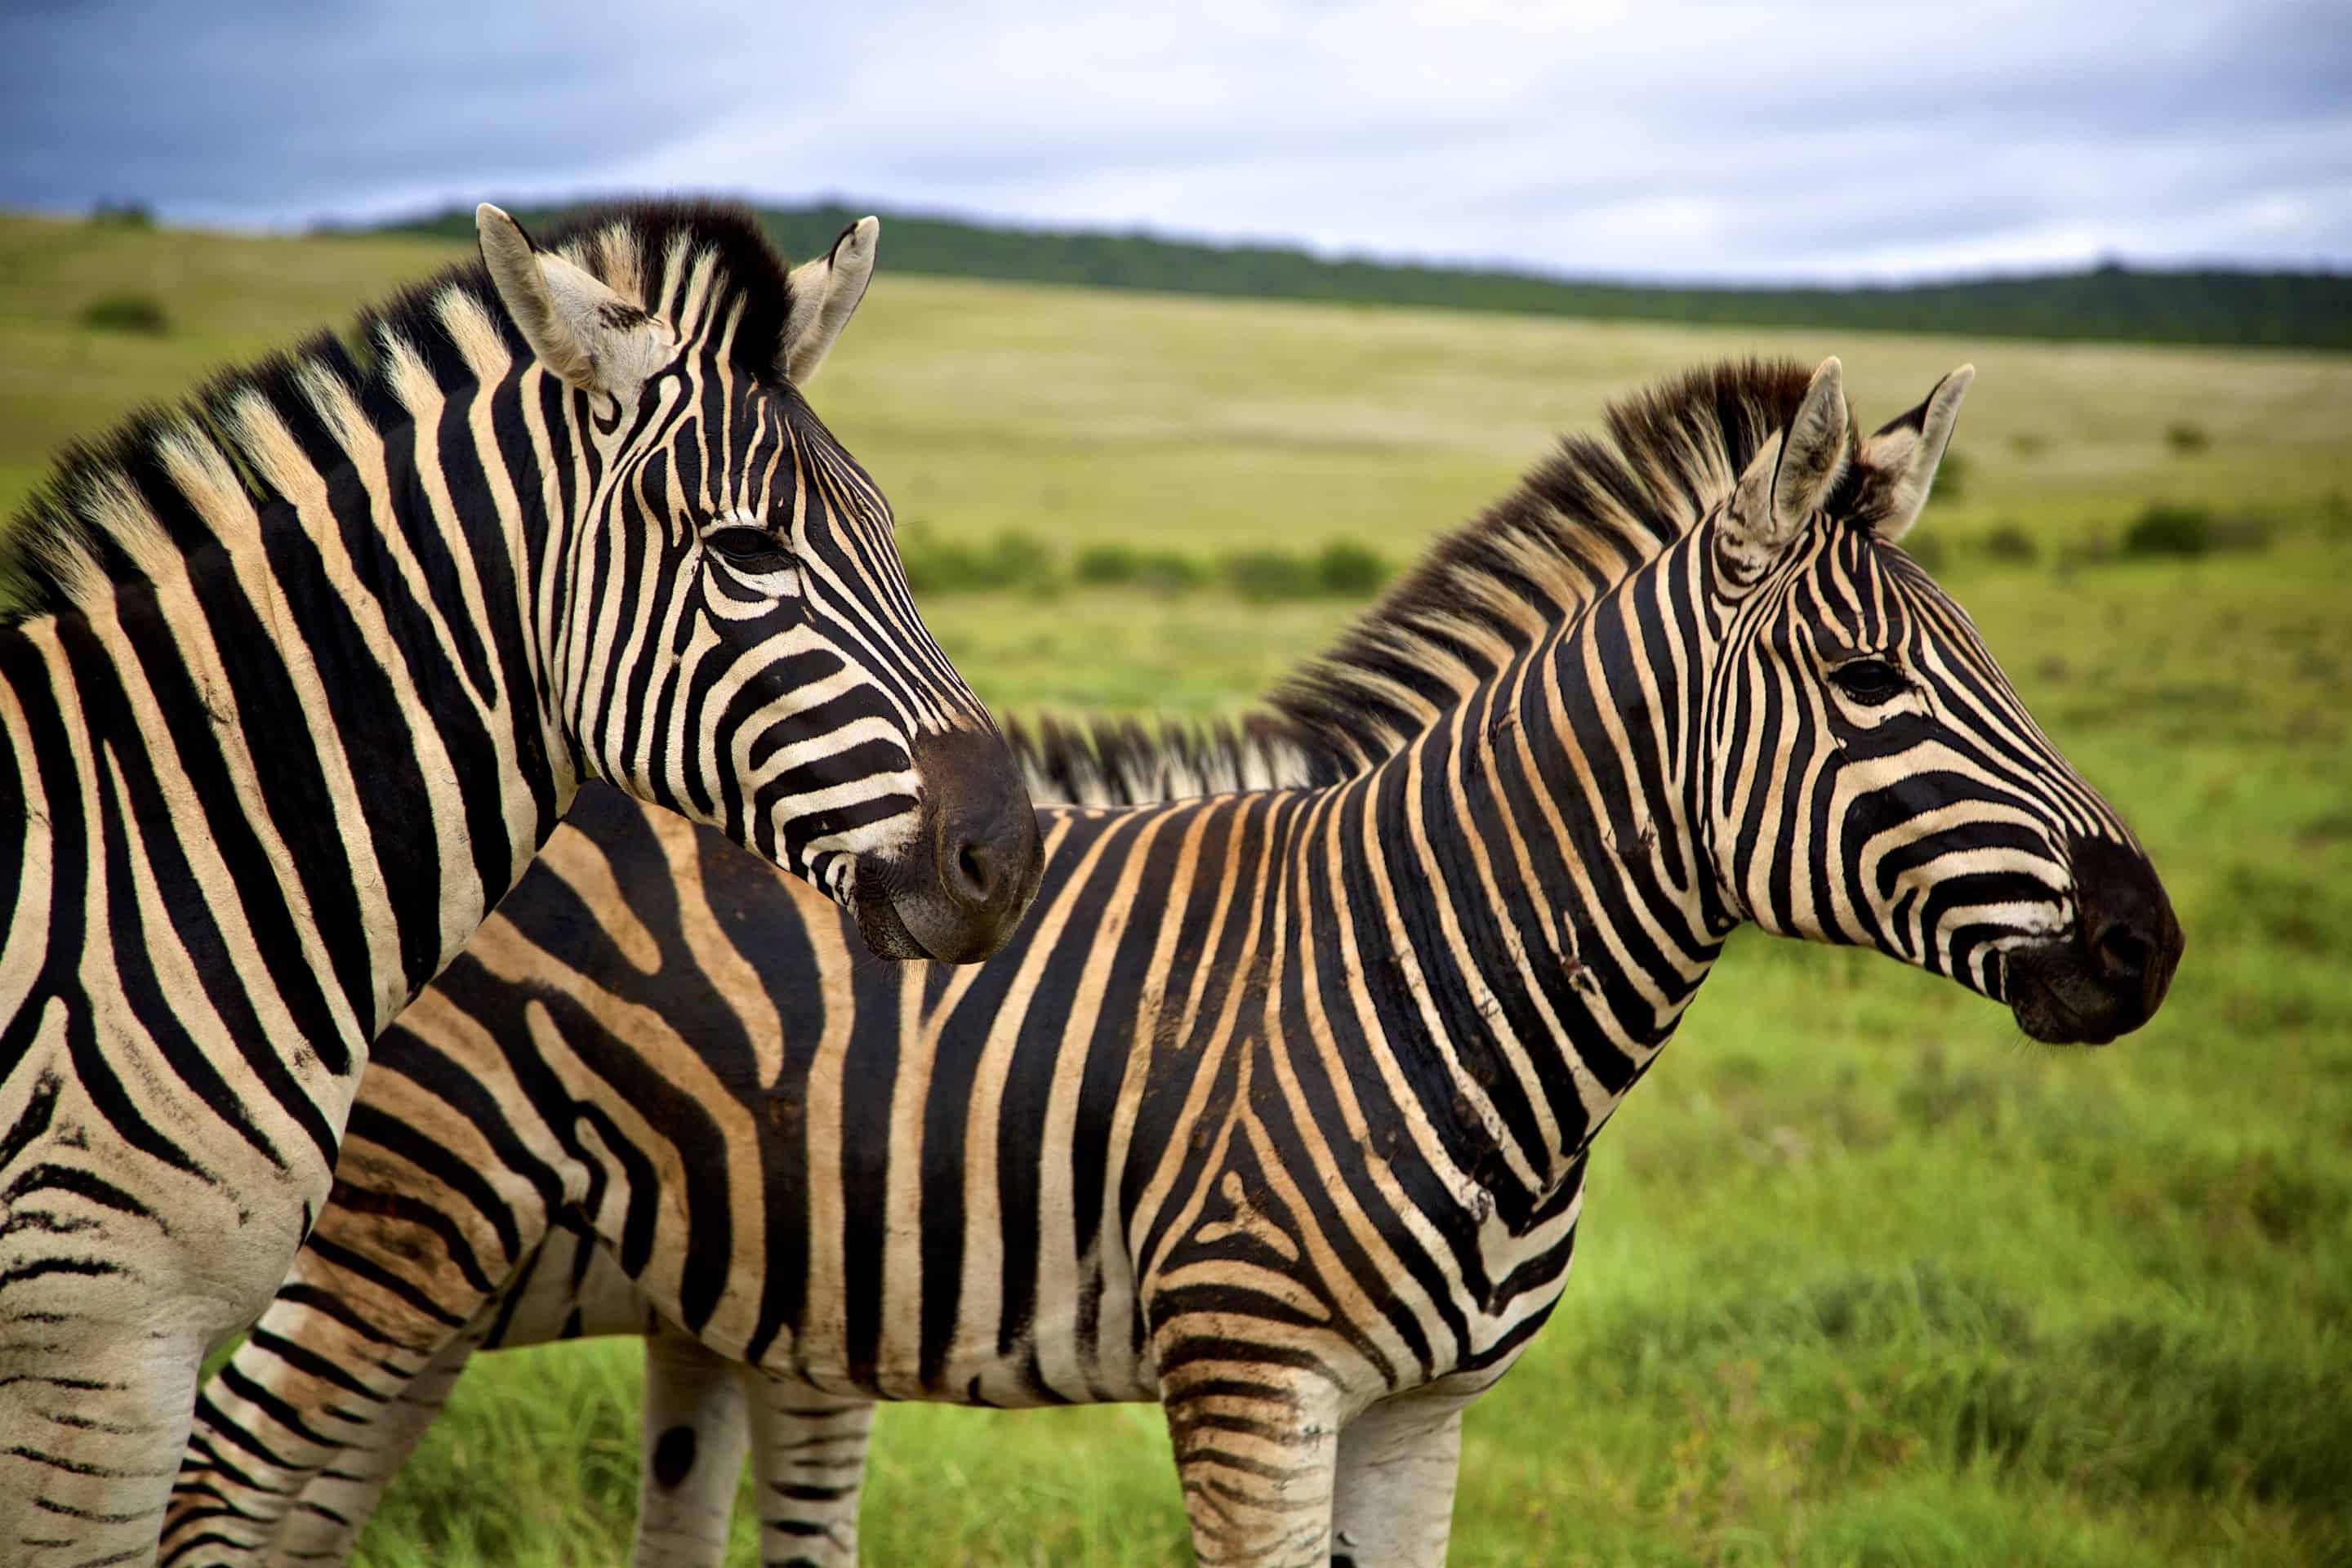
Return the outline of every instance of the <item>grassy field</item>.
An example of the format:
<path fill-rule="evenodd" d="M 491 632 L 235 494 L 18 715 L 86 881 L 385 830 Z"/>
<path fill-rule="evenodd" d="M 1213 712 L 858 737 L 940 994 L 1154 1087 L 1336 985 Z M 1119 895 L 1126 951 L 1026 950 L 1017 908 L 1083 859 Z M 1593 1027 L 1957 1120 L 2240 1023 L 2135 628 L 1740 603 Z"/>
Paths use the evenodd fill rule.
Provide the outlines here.
<path fill-rule="evenodd" d="M 1958 438 L 1966 480 L 1919 527 L 2046 729 L 2134 820 L 2166 877 L 2190 944 L 2168 1011 L 2144 1032 L 2095 1053 L 2030 1047 L 1999 1009 L 1881 959 L 1743 936 L 1692 1012 L 1680 1043 L 1601 1144 L 1577 1280 L 1535 1350 L 1469 1420 L 1454 1559 L 1464 1563 L 2339 1563 L 2352 1560 L 2352 358 L 1820 335 L 1795 338 L 1489 317 L 1172 300 L 889 278 L 886 268 L 814 398 L 913 523 L 973 540 L 1014 529 L 1065 546 L 1112 539 L 1202 551 L 1354 539 L 1401 560 L 1498 490 L 1562 427 L 1590 426 L 1604 396 L 1694 360 L 1733 352 L 1841 353 L 1865 422 L 1895 413 L 1961 359 L 1980 368 Z M 234 355 L 285 341 L 451 253 L 423 241 L 236 241 L 0 219 L 0 510 L 12 510 L 58 443 Z M 885 1413 L 863 1524 L 873 1562 L 1159 1564 L 1181 1556 L 1181 1514 L 1153 1409 L 1004 1415 L 908 1407 Z M 368 1536 L 369 1563 L 544 1564 L 620 1559 L 635 1502 L 634 1352 L 610 1343 L 486 1357 Z M 977 688 L 1002 706 L 1229 710 L 1332 633 L 1350 606 L 1328 600 L 1246 605 L 1211 590 L 1171 600 L 1068 586 L 1048 604 L 1025 595 L 934 595 L 929 618 Z M 2248 547 L 2183 560 L 2117 552 L 2133 518 L 2157 499 L 2204 506 Z M 126 290 L 152 297 L 171 321 L 160 338 L 77 326 L 85 304 Z M 2182 453 L 2166 432 L 2186 423 L 2206 441 Z"/>

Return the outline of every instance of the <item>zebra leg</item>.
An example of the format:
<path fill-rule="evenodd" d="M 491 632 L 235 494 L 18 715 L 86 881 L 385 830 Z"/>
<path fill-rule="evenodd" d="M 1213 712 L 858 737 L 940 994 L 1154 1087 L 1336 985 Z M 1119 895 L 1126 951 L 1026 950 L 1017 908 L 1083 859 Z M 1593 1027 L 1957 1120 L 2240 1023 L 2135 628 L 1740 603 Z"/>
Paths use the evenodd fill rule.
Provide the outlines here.
<path fill-rule="evenodd" d="M 765 1568 L 855 1568 L 857 1559 L 857 1510 L 875 1405 L 870 1400 L 837 1397 L 745 1367 L 740 1371 L 751 1413 L 755 1479 L 761 1527 L 761 1561 Z"/>
<path fill-rule="evenodd" d="M 1375 1403 L 1345 1425 L 1339 1439 L 1334 1512 L 1333 1568 L 1442 1568 L 1446 1557 L 1465 1398 L 1415 1391 Z"/>
<path fill-rule="evenodd" d="M 457 1325 L 434 1325 L 432 1333 L 415 1322 L 346 1321 L 310 1308 L 307 1300 L 335 1295 L 307 1283 L 300 1266 L 315 1257 L 305 1249 L 297 1274 L 254 1332 L 205 1387 L 166 1521 L 163 1561 L 173 1568 L 267 1561 L 289 1513 L 322 1470 L 352 1451 L 373 1448 L 383 1422 L 398 1419 L 406 1389 L 435 1364 Z"/>
<path fill-rule="evenodd" d="M 185 1442 L 196 1377 L 210 1335 L 163 1322 L 134 1329 L 52 1314 L 29 1292 L 9 1298 L 0 1346 L 0 1561 L 13 1565 L 152 1563 L 177 1453 Z M 0 1288 L 13 1291 L 40 1279 L 11 1281 L 0 1275 Z"/>
<path fill-rule="evenodd" d="M 1161 1394 L 1198 1564 L 1212 1568 L 1321 1568 L 1329 1562 L 1339 1408 L 1328 1384 L 1308 1382 L 1289 1367 L 1201 1359 L 1161 1375 Z"/>
<path fill-rule="evenodd" d="M 306 1150 L 278 1166 L 189 1143 L 204 1163 L 183 1171 L 134 1154 L 86 1082 L 74 1077 L 83 1048 L 66 1043 L 68 1008 L 53 998 L 20 1058 L 0 1068 L 0 1563 L 14 1568 L 152 1562 L 205 1355 L 255 1320 L 299 1247 L 304 1216 L 324 1200 L 330 1179 L 324 1162 Z M 158 1132 L 183 1136 L 186 1106 L 163 1098 L 139 1108 Z M 110 1093 L 162 1093 L 163 1075 L 125 1081 Z M 95 1060 L 121 1040 L 100 1033 Z"/>
<path fill-rule="evenodd" d="M 383 1492 L 442 1410 L 479 1340 L 488 1315 L 485 1311 L 463 1337 L 451 1341 L 370 1425 L 365 1440 L 353 1443 L 310 1479 L 279 1524 L 269 1560 L 272 1564 L 338 1564 L 347 1562 Z"/>
<path fill-rule="evenodd" d="M 439 1234 L 345 1203 L 338 1194 L 252 1333 L 203 1389 L 165 1525 L 163 1561 L 173 1568 L 260 1561 L 275 1544 L 285 1516 L 320 1471 L 351 1451 L 374 1446 L 379 1423 L 398 1414 L 403 1397 L 505 1281 L 478 1276 L 473 1259 L 497 1256 L 486 1246 L 457 1261 L 445 1253 Z"/>
<path fill-rule="evenodd" d="M 725 1553 L 732 1509 L 748 1441 L 744 1392 L 737 1365 L 716 1355 L 683 1331 L 665 1322 L 656 1325 L 645 1341 L 646 1373 L 641 1434 L 641 1488 L 633 1560 L 635 1568 L 718 1568 Z"/>

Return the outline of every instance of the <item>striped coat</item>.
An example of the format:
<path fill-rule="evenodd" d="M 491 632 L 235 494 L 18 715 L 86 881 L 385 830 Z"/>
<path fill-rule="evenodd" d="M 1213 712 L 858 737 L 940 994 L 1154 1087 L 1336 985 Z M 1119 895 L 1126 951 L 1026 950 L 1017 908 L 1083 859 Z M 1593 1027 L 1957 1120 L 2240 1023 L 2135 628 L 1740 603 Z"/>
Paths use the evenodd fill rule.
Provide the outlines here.
<path fill-rule="evenodd" d="M 1288 785 L 1130 808 L 1045 807 L 1046 872 L 1029 921 L 991 963 L 963 970 L 873 964 L 830 911 L 713 840 L 610 797 L 586 798 L 528 882 L 385 1041 L 328 1215 L 258 1333 L 209 1389 L 179 1498 L 191 1533 L 284 1521 L 278 1551 L 332 1554 L 472 1345 L 656 1327 L 640 1563 L 707 1562 L 730 1492 L 744 1405 L 721 1363 L 748 1365 L 770 1562 L 849 1562 L 867 1403 L 902 1397 L 1003 1405 L 1153 1398 L 1165 1405 L 1199 1558 L 1212 1563 L 1433 1563 L 1444 1553 L 1462 1409 L 1507 1368 L 1559 1300 L 1573 1249 L 1591 1142 L 1663 1047 L 1737 924 L 1874 946 L 2004 1002 L 2042 1038 L 2103 1039 L 2139 1025 L 2161 1001 L 2180 942 L 2159 884 L 2127 830 L 2044 740 L 1958 609 L 1900 550 L 1949 434 L 1964 374 L 1864 441 L 1852 434 L 1833 360 L 1811 377 L 1785 366 L 1718 366 L 1627 405 L 1438 551 L 1252 731 L 1153 756 L 1051 736 L 1027 757 L 1034 778 L 1178 788 L 1249 772 Z"/>
<path fill-rule="evenodd" d="M 1035 825 L 999 736 L 911 612 L 878 492 L 814 417 L 790 378 L 814 370 L 862 292 L 873 257 L 870 226 L 789 276 L 743 213 L 646 205 L 602 214 L 549 250 L 492 207 L 480 214 L 484 257 L 362 321 L 363 354 L 323 335 L 73 455 L 0 543 L 16 607 L 0 626 L 0 882 L 13 910 L 0 961 L 0 1559 L 11 1563 L 138 1562 L 152 1552 L 204 1354 L 260 1311 L 319 1212 L 371 1041 L 463 945 L 558 823 L 584 778 L 609 778 L 824 885 L 881 950 L 973 958 L 1003 938 L 1034 881 Z"/>

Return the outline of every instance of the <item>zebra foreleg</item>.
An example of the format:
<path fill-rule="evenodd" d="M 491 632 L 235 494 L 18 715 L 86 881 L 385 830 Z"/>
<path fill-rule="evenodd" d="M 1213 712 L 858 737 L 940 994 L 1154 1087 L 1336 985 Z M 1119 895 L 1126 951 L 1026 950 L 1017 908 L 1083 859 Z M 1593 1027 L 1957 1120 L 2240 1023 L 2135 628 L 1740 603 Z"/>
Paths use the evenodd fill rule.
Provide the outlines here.
<path fill-rule="evenodd" d="M 1462 1415 L 1466 1398 L 1415 1391 L 1373 1404 L 1349 1422 L 1340 1434 L 1334 1504 L 1333 1568 L 1442 1568 L 1446 1556 L 1458 1464 Z"/>
<path fill-rule="evenodd" d="M 309 1480 L 278 1525 L 268 1561 L 273 1568 L 346 1563 L 390 1482 L 445 1407 L 456 1383 L 480 1341 L 488 1313 L 478 1314 L 467 1334 L 446 1344 L 421 1374 L 379 1412 L 363 1440 L 345 1448 Z"/>
<path fill-rule="evenodd" d="M 255 1331 L 204 1389 L 165 1524 L 163 1561 L 173 1568 L 265 1561 L 289 1512 L 323 1468 L 378 1442 L 380 1424 L 399 1418 L 404 1395 L 464 1331 L 500 1281 L 480 1281 L 440 1253 L 439 1237 L 416 1233 L 395 1218 L 331 1206 Z"/>
<path fill-rule="evenodd" d="M 23 1286 L 41 1281 L 0 1279 L 11 1292 L 0 1345 L 0 1560 L 14 1565 L 151 1563 L 179 1451 L 185 1444 L 196 1376 L 209 1335 L 163 1323 L 138 1329 L 51 1316 Z"/>
<path fill-rule="evenodd" d="M 1287 1365 L 1178 1359 L 1179 1372 L 1161 1373 L 1161 1393 L 1197 1562 L 1203 1568 L 1322 1568 L 1330 1562 L 1332 1510 L 1339 1421 L 1339 1405 L 1328 1384 Z"/>
<path fill-rule="evenodd" d="M 261 1180 L 196 1184 L 176 1171 L 163 1180 L 97 1162 L 121 1143 L 73 1088 L 43 1077 L 27 1110 L 0 1101 L 0 1563 L 14 1568 L 151 1562 L 192 1415 L 198 1370 L 206 1353 L 254 1320 L 295 1251 L 300 1205 L 324 1200 L 324 1168 L 273 1171 Z"/>
<path fill-rule="evenodd" d="M 635 1568 L 719 1568 L 725 1552 L 733 1502 L 748 1442 L 748 1421 L 740 1366 L 716 1356 L 681 1331 L 661 1322 L 646 1337 L 641 1439 L 641 1487 L 633 1561 Z"/>
<path fill-rule="evenodd" d="M 834 1396 L 744 1367 L 740 1372 L 751 1409 L 762 1562 L 766 1568 L 855 1568 L 857 1559 L 857 1510 L 875 1406 L 871 1401 Z"/>

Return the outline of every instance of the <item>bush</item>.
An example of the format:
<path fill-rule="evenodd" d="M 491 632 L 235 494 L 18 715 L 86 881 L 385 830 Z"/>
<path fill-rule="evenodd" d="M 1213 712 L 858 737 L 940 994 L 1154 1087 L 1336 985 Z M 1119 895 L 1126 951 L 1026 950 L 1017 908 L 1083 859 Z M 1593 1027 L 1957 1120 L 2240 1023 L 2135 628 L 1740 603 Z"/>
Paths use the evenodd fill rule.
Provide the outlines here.
<path fill-rule="evenodd" d="M 1056 592 L 1062 584 L 1057 563 L 1050 547 L 1031 536 L 1013 531 L 1001 532 L 986 546 L 977 548 L 934 539 L 926 526 L 911 522 L 901 530 L 900 553 L 909 585 L 918 593 L 1016 589 L 1040 595 Z"/>
<path fill-rule="evenodd" d="M 78 316 L 81 325 L 91 330 L 163 337 L 171 331 L 169 318 L 162 304 L 150 295 L 124 293 L 104 297 L 85 307 Z"/>
<path fill-rule="evenodd" d="M 101 200 L 92 207 L 90 221 L 95 225 L 142 229 L 153 227 L 152 211 L 144 204 L 133 202 L 117 202 Z"/>
<path fill-rule="evenodd" d="M 1198 587 L 1204 574 L 1202 565 L 1192 558 L 1174 551 L 1142 551 L 1128 545 L 1113 543 L 1089 546 L 1077 555 L 1073 574 L 1078 581 L 1095 585 L 1127 586 L 1164 595 L 1179 595 Z"/>
<path fill-rule="evenodd" d="M 1316 558 L 1314 568 L 1316 582 L 1323 593 L 1337 596 L 1365 596 L 1379 589 L 1388 577 L 1387 563 L 1376 551 L 1349 541 L 1333 541 Z"/>
<path fill-rule="evenodd" d="M 2121 555 L 2193 557 L 2214 552 L 2244 552 L 2263 549 L 2269 541 L 2269 526 L 2262 517 L 2252 513 L 2236 513 L 2217 517 L 2210 508 L 2158 501 L 2149 503 L 2125 531 L 2118 548 Z"/>
<path fill-rule="evenodd" d="M 2120 542 L 2120 552 L 2126 556 L 2198 556 L 2212 548 L 2212 515 L 2209 508 L 2152 501 L 2126 528 Z"/>
<path fill-rule="evenodd" d="M 1924 533 L 1915 527 L 1905 538 L 1899 548 L 1922 569 L 1932 574 L 1941 572 L 1946 565 L 1948 557 L 1942 538 L 1933 533 Z"/>
<path fill-rule="evenodd" d="M 2013 453 L 2019 457 L 2026 458 L 2039 458 L 2047 448 L 2047 437 L 2037 432 L 2016 432 L 2011 437 L 2009 444 Z"/>
<path fill-rule="evenodd" d="M 2014 520 L 2004 519 L 1994 526 L 1983 538 L 1982 544 L 1985 554 L 1993 560 L 2018 564 L 2029 564 L 2039 559 L 2040 550 L 2035 539 Z"/>
<path fill-rule="evenodd" d="M 1007 531 L 995 536 L 984 558 L 989 585 L 1016 589 L 1041 595 L 1057 593 L 1063 584 L 1059 562 L 1052 547 L 1033 536 Z"/>
<path fill-rule="evenodd" d="M 1948 450 L 1937 468 L 1928 504 L 1958 502 L 1966 500 L 1972 471 L 1972 464 L 1967 454 Z"/>
<path fill-rule="evenodd" d="M 1305 598 L 1316 592 L 1315 575 L 1309 564 L 1300 557 L 1276 549 L 1236 552 L 1225 558 L 1222 574 L 1232 591 L 1246 601 Z"/>
<path fill-rule="evenodd" d="M 1138 551 L 1122 543 L 1090 546 L 1080 552 L 1075 562 L 1074 574 L 1078 581 L 1097 584 L 1122 584 L 1134 583 L 1140 572 L 1143 559 Z"/>
<path fill-rule="evenodd" d="M 2210 444 L 2209 437 L 2202 427 L 2191 422 L 2179 421 L 2169 425 L 2165 433 L 2165 442 L 2176 456 L 2187 457 L 2204 451 Z"/>
<path fill-rule="evenodd" d="M 1190 592 L 1201 584 L 1207 574 L 1201 563 L 1193 558 L 1173 551 L 1141 552 L 1137 555 L 1136 586 L 1146 591 L 1171 596 Z"/>

